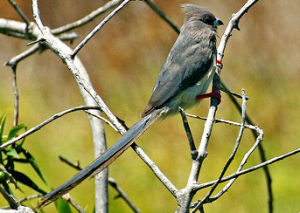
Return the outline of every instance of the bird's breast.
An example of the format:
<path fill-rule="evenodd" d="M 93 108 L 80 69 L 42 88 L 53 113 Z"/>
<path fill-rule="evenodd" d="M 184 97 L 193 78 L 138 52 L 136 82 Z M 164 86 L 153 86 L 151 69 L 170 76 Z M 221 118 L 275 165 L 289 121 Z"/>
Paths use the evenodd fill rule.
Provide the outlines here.
<path fill-rule="evenodd" d="M 182 107 L 184 109 L 188 109 L 199 103 L 201 100 L 197 99 L 196 97 L 200 95 L 205 94 L 213 78 L 214 74 L 215 66 L 212 64 L 211 68 L 209 70 L 206 75 L 205 75 L 193 86 L 187 88 L 181 92 L 173 98 L 171 100 L 167 105 L 169 109 L 169 113 L 167 114 L 172 114 L 178 112 L 178 107 Z"/>

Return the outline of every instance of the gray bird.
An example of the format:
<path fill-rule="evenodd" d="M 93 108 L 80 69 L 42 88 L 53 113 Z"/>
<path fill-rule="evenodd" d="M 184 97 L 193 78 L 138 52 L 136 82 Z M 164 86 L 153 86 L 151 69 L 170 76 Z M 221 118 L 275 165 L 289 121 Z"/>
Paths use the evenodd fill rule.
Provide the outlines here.
<path fill-rule="evenodd" d="M 213 78 L 215 72 L 217 51 L 216 44 L 217 26 L 222 25 L 222 21 L 218 19 L 209 11 L 197 5 L 189 4 L 183 4 L 183 8 L 186 18 L 179 35 L 168 56 L 162 68 L 157 81 L 154 87 L 152 95 L 142 115 L 142 119 L 130 128 L 112 147 L 99 157 L 86 168 L 78 173 L 70 180 L 56 189 L 50 192 L 43 197 L 40 206 L 48 204 L 69 191 L 88 177 L 104 169 L 110 164 L 119 156 L 159 117 L 165 117 L 178 111 L 179 106 L 186 109 L 198 104 L 203 97 L 212 96 L 204 94 Z"/>

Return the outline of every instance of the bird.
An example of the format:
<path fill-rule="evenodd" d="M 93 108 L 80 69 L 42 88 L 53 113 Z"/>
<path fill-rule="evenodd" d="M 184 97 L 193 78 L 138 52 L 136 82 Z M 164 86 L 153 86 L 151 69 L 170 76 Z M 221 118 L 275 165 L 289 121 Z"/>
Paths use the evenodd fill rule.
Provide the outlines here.
<path fill-rule="evenodd" d="M 165 118 L 178 112 L 179 107 L 186 109 L 198 104 L 203 98 L 213 96 L 219 98 L 219 93 L 214 91 L 208 94 L 205 94 L 212 80 L 215 73 L 217 61 L 216 39 L 217 35 L 217 26 L 224 24 L 221 20 L 217 18 L 208 10 L 198 5 L 192 4 L 183 4 L 182 8 L 185 15 L 185 20 L 180 30 L 178 37 L 170 51 L 155 84 L 150 100 L 141 115 L 141 120 L 133 125 L 123 136 L 104 153 L 94 161 L 68 181 L 44 196 L 41 201 L 39 207 L 47 205 L 66 193 L 87 178 L 101 171 L 109 165 L 127 149 L 151 124 L 159 118 Z"/>

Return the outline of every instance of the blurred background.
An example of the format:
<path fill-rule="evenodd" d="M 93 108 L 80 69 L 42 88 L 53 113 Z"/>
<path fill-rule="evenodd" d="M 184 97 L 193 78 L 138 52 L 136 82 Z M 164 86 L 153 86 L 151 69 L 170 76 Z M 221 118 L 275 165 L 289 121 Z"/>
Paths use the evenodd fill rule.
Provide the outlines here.
<path fill-rule="evenodd" d="M 223 65 L 222 78 L 232 91 L 239 93 L 243 87 L 249 97 L 247 112 L 258 126 L 264 130 L 264 145 L 268 159 L 300 147 L 300 100 L 299 96 L 300 64 L 299 41 L 300 27 L 300 1 L 273 1 L 261 0 L 243 17 L 240 23 L 241 31 L 234 31 L 226 49 Z M 114 113 L 131 126 L 138 120 L 151 94 L 152 89 L 162 64 L 178 35 L 142 1 L 133 1 L 123 9 L 80 51 L 79 56 L 89 73 L 96 90 Z M 58 112 L 83 104 L 79 91 L 73 77 L 59 58 L 50 51 L 46 51 L 41 54 L 35 54 L 20 63 L 17 72 L 20 95 L 20 122 L 31 128 Z M 47 178 L 49 185 L 43 184 L 31 168 L 20 165 L 18 169 L 23 171 L 47 191 L 66 181 L 74 174 L 75 170 L 60 162 L 57 155 L 61 155 L 73 161 L 79 160 L 83 167 L 93 160 L 93 148 L 90 128 L 87 117 L 83 112 L 75 112 L 57 120 L 26 139 L 25 147 L 33 153 Z M 138 144 L 146 151 L 178 188 L 185 187 L 191 165 L 191 161 L 187 141 L 180 117 L 176 115 L 169 119 L 157 123 L 152 127 L 138 140 Z M 114 178 L 143 212 L 173 212 L 177 209 L 175 200 L 130 148 L 109 169 L 110 176 Z M 239 178 L 230 190 L 217 202 L 205 206 L 206 212 L 267 212 L 267 197 L 265 179 L 262 169 Z M 300 156 L 296 155 L 270 166 L 272 176 L 274 193 L 274 212 L 300 212 Z M 208 149 L 209 154 L 201 171 L 199 182 L 209 181 L 217 177 L 231 151 L 238 133 L 238 128 L 215 124 Z M 69 0 L 40 1 L 41 16 L 45 25 L 55 28 L 78 19 L 104 4 L 103 0 L 70 1 Z M 224 1 L 214 0 L 189 0 L 209 9 L 226 24 L 218 29 L 221 37 L 232 14 L 237 11 L 247 1 L 231 0 Z M 8 112 L 7 131 L 13 126 L 13 94 L 10 67 L 0 66 L 0 113 Z M 4 64 L 7 60 L 27 49 L 28 41 L 0 35 L 0 64 Z M 90 213 L 94 207 L 93 180 L 88 180 L 70 192 L 74 199 Z M 180 27 L 185 19 L 179 5 L 188 2 L 180 0 L 153 1 Z M 224 93 L 216 117 L 240 122 L 239 113 Z M 240 149 L 235 160 L 227 174 L 232 173 L 237 167 L 244 154 L 255 142 L 248 129 L 244 135 Z M 110 212 L 132 212 L 122 199 L 113 200 L 116 192 L 110 188 Z M 81 36 L 70 46 L 74 48 L 105 16 L 101 16 L 94 21 L 74 31 Z M 0 17 L 22 21 L 6 0 L 1 0 L 0 9 Z M 189 119 L 195 141 L 200 142 L 204 121 Z M 209 104 L 207 100 L 188 112 L 206 117 Z M 114 143 L 120 136 L 106 125 L 106 133 L 108 146 Z M 31 5 L 30 1 L 15 0 L 32 21 Z M 36 194 L 32 189 L 22 186 L 23 193 L 17 191 L 16 196 L 21 199 L 26 195 Z M 246 166 L 250 166 L 260 162 L 258 152 L 255 151 Z M 54 208 L 52 204 L 45 208 L 45 212 L 55 212 Z M 195 198 L 200 199 L 208 192 L 204 189 Z M 1 197 L 0 206 L 8 205 Z M 36 201 L 30 201 L 27 205 L 36 205 Z"/>

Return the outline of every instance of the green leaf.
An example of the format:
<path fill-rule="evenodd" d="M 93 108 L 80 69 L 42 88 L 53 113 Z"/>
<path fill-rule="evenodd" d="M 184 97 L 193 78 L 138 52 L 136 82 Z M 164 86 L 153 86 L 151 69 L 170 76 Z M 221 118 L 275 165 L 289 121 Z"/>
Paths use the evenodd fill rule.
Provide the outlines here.
<path fill-rule="evenodd" d="M 68 202 L 61 198 L 58 198 L 55 202 L 56 210 L 57 208 L 58 213 L 72 213 L 71 208 Z"/>
<path fill-rule="evenodd" d="M 37 185 L 26 175 L 20 172 L 16 171 L 9 171 L 13 176 L 16 180 L 29 187 L 33 189 L 38 192 L 43 193 L 41 194 L 45 194 L 47 193 L 43 190 Z"/>
<path fill-rule="evenodd" d="M 29 162 L 35 171 L 44 183 L 48 183 L 47 182 L 44 175 L 40 169 L 38 165 L 36 160 L 35 159 L 27 150 L 23 149 L 22 148 L 22 152 L 25 156 L 28 163 Z"/>
<path fill-rule="evenodd" d="M 27 128 L 25 124 L 20 124 L 16 126 L 11 129 L 8 135 L 8 139 L 6 140 L 10 140 L 17 135 L 18 132 L 23 129 L 26 130 L 26 128 Z"/>
<path fill-rule="evenodd" d="M 6 182 L 8 178 L 8 176 L 4 173 L 6 172 L 0 171 L 0 183 Z"/>
<path fill-rule="evenodd" d="M 3 139 L 3 134 L 6 118 L 6 113 L 4 113 L 0 118 L 0 145 L 1 145 L 3 141 L 2 137 Z"/>
<path fill-rule="evenodd" d="M 14 148 L 7 148 L 5 149 L 6 153 L 4 153 L 8 156 L 10 156 L 14 158 L 17 158 L 18 160 L 19 156 L 17 152 Z"/>

